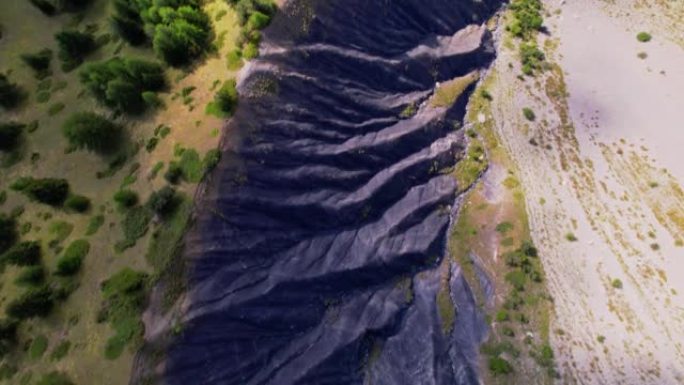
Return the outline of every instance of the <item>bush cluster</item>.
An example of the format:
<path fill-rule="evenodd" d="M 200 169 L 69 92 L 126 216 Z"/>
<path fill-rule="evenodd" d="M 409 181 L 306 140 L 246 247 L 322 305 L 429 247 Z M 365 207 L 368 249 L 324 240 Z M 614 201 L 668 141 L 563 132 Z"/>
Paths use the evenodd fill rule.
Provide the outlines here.
<path fill-rule="evenodd" d="M 128 113 L 139 113 L 144 111 L 147 106 L 143 94 L 149 92 L 156 92 L 162 90 L 166 84 L 163 68 L 157 63 L 134 59 L 113 58 L 107 61 L 89 64 L 80 74 L 81 82 L 100 103 L 112 109 Z"/>
<path fill-rule="evenodd" d="M 537 258 L 538 254 L 536 247 L 529 241 L 525 241 L 520 248 L 512 252 L 506 253 L 504 256 L 507 266 L 515 269 L 506 274 L 506 279 L 517 291 L 524 291 L 528 276 L 533 282 L 541 282 L 543 278 L 542 274 L 533 261 L 533 258 Z"/>
<path fill-rule="evenodd" d="M 102 116 L 91 112 L 82 112 L 71 115 L 64 123 L 62 129 L 64 135 L 72 147 L 80 149 L 84 148 L 88 150 L 103 154 L 108 153 L 116 149 L 120 143 L 121 127 Z"/>
<path fill-rule="evenodd" d="M 542 9 L 542 5 L 541 0 L 516 0 L 511 2 L 510 8 L 513 12 L 514 19 L 508 27 L 509 30 L 514 36 L 522 38 L 526 40 L 531 38 L 535 32 L 541 29 L 543 24 Z"/>
<path fill-rule="evenodd" d="M 231 53 L 232 56 L 242 57 L 250 59 L 258 56 L 258 48 L 261 38 L 261 34 L 260 30 L 269 25 L 273 16 L 277 10 L 277 7 L 273 1 L 269 0 L 227 0 L 230 5 L 233 6 L 237 13 L 239 22 L 242 28 L 237 42 L 239 49 Z"/>
<path fill-rule="evenodd" d="M 211 26 L 208 17 L 200 7 L 200 2 L 196 0 L 179 0 L 159 2 L 153 2 L 145 0 L 115 0 L 115 15 L 111 18 L 115 28 L 122 38 L 134 45 L 140 44 L 146 40 L 149 32 L 155 53 L 167 63 L 173 66 L 185 66 L 206 52 L 210 47 Z"/>
<path fill-rule="evenodd" d="M 540 50 L 535 42 L 524 42 L 520 44 L 520 54 L 522 66 L 522 71 L 525 75 L 532 76 L 534 75 L 536 71 L 543 69 L 542 64 L 545 59 L 544 53 Z"/>
<path fill-rule="evenodd" d="M 14 190 L 20 192 L 25 195 L 31 200 L 47 204 L 53 206 L 62 206 L 69 194 L 69 184 L 65 179 L 47 178 L 38 179 L 30 177 L 24 177 L 16 180 L 10 187 Z"/>

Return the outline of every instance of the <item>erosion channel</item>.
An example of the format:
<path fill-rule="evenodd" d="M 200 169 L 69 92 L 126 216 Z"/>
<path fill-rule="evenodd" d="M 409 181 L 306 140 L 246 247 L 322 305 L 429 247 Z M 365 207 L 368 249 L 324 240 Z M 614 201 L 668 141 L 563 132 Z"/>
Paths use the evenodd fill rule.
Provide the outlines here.
<path fill-rule="evenodd" d="M 185 257 L 189 276 L 188 292 L 174 310 L 182 327 L 171 340 L 162 363 L 151 369 L 157 381 L 173 384 L 280 384 L 478 384 L 478 348 L 488 329 L 457 264 L 446 255 L 446 237 L 458 199 L 456 180 L 445 171 L 457 163 L 465 147 L 462 123 L 473 82 L 448 105 L 435 102 L 435 90 L 451 80 L 486 69 L 495 57 L 491 36 L 483 24 L 500 8 L 499 0 L 295 0 L 287 3 L 262 37 L 261 56 L 246 67 L 239 82 L 240 104 L 224 133 L 221 162 L 206 182 L 197 204 L 195 224 L 186 237 Z M 170 335 L 149 324 L 147 334 L 151 346 Z M 447 306 L 453 307 L 452 317 L 445 316 L 439 288 L 447 284 Z M 162 315 L 147 317 L 161 323 Z"/>

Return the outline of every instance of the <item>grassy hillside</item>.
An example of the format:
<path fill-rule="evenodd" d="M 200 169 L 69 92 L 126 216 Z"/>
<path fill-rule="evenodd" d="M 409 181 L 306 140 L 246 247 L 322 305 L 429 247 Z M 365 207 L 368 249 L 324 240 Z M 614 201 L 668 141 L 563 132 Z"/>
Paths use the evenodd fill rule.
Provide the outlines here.
<path fill-rule="evenodd" d="M 246 19 L 223 0 L 207 1 L 194 10 L 207 15 L 211 27 L 197 54 L 179 65 L 160 53 L 154 25 L 144 22 L 147 41 L 135 46 L 122 39 L 113 26 L 114 1 L 94 0 L 88 5 L 46 15 L 28 0 L 5 0 L 0 15 L 0 72 L 19 89 L 18 103 L 1 107 L 0 124 L 14 124 L 20 133 L 0 138 L 0 210 L 6 223 L 7 244 L 0 259 L 0 381 L 25 384 L 54 383 L 63 375 L 75 384 L 127 384 L 133 354 L 142 334 L 140 312 L 145 306 L 147 290 L 166 267 L 188 220 L 197 183 L 216 160 L 216 150 L 223 121 L 234 105 L 233 79 L 242 62 L 237 43 L 252 51 L 259 37 L 252 37 L 269 22 L 260 17 Z M 131 113 L 98 100 L 80 79 L 88 65 L 115 57 L 140 59 L 162 65 L 166 85 L 155 95 L 144 95 L 143 113 Z M 63 133 L 63 125 L 73 114 L 92 111 L 122 129 L 120 144 L 105 139 L 104 150 L 93 152 L 69 142 Z M 14 184 L 23 177 L 64 179 L 68 182 L 70 198 L 66 202 L 49 205 L 36 200 L 27 187 Z M 92 34 L 94 46 L 80 65 L 64 61 L 55 35 L 66 29 Z M 38 53 L 46 48 L 52 52 L 49 67 L 36 72 L 21 55 Z M 34 240 L 39 247 L 38 261 L 26 259 L 25 250 L 15 245 Z M 171 185 L 169 205 L 163 194 L 152 195 Z M 42 290 L 45 295 L 32 303 L 30 296 Z M 113 198 L 121 189 L 133 191 L 120 194 L 118 204 Z M 109 96 L 115 88 L 111 82 L 106 91 Z M 241 30 L 252 34 L 246 38 L 240 38 Z M 223 98 L 214 96 L 221 88 Z M 92 129 L 102 131 L 102 124 Z"/>

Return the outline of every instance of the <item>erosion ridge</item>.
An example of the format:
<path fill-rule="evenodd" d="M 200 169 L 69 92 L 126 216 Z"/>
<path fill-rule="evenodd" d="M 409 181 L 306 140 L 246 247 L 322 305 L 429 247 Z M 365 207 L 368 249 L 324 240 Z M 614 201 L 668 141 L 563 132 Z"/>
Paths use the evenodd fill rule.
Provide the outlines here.
<path fill-rule="evenodd" d="M 490 35 L 482 25 L 499 8 L 500 1 L 469 3 L 440 0 L 386 1 L 351 0 L 319 2 L 291 1 L 264 34 L 262 56 L 247 68 L 239 84 L 241 102 L 224 138 L 222 159 L 200 199 L 195 228 L 186 237 L 190 274 L 190 290 L 180 308 L 184 329 L 173 341 L 156 379 L 171 384 L 372 384 L 477 384 L 477 347 L 486 333 L 486 324 L 457 265 L 448 259 L 450 302 L 457 310 L 451 326 L 444 328 L 437 299 L 443 277 L 437 266 L 444 265 L 446 232 L 451 220 L 449 206 L 454 204 L 458 187 L 453 177 L 439 172 L 454 165 L 463 150 L 462 122 L 470 86 L 451 108 L 434 107 L 425 102 L 438 84 L 484 68 L 495 58 Z M 402 114 L 410 105 L 417 106 L 415 114 Z M 150 334 L 151 345 L 164 333 Z"/>

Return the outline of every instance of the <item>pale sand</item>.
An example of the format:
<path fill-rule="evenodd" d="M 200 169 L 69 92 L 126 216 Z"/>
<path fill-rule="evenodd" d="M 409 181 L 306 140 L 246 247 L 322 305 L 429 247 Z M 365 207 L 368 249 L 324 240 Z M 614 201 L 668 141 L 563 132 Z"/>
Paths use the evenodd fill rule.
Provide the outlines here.
<path fill-rule="evenodd" d="M 675 245 L 675 240 L 684 237 L 684 192 L 678 187 L 684 176 L 684 49 L 656 34 L 650 44 L 637 43 L 635 36 L 639 30 L 651 30 L 652 17 L 642 17 L 639 10 L 630 10 L 628 16 L 616 17 L 602 7 L 617 7 L 624 14 L 627 0 L 612 5 L 600 0 L 571 0 L 560 6 L 560 1 L 546 2 L 550 13 L 561 7 L 561 14 L 546 19 L 553 40 L 560 38 L 561 46 L 549 59 L 560 64 L 567 73 L 566 80 L 570 97 L 554 104 L 545 93 L 544 81 L 550 74 L 539 75 L 540 85 L 531 80 L 522 83 L 516 79 L 518 60 L 515 52 L 502 48 L 494 70 L 499 77 L 494 94 L 493 113 L 502 142 L 518 164 L 521 181 L 526 191 L 533 237 L 541 252 L 551 294 L 555 300 L 555 316 L 551 337 L 562 378 L 558 383 L 619 384 L 684 384 L 684 249 Z M 537 121 L 531 125 L 525 122 L 520 110 L 530 106 L 537 114 Z M 623 282 L 623 289 L 612 288 L 610 281 L 617 278 Z M 564 238 L 567 232 L 573 232 L 580 241 L 570 242 Z M 568 105 L 570 122 L 563 123 L 562 117 Z M 643 61 L 636 56 L 641 50 L 650 56 Z M 532 136 L 542 145 L 534 146 L 527 142 Z M 509 62 L 517 66 L 514 72 L 507 67 Z"/>

